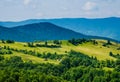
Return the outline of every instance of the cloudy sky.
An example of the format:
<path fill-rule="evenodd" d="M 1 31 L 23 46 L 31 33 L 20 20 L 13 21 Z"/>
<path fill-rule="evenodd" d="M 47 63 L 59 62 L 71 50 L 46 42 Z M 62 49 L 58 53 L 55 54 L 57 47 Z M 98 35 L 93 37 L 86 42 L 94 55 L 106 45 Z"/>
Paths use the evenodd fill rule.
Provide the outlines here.
<path fill-rule="evenodd" d="M 75 17 L 84 18 L 97 18 L 114 17 L 120 17 L 120 0 L 0 0 L 0 21 L 17 21 L 29 19 L 36 19 L 53 18 L 77 18 Z"/>

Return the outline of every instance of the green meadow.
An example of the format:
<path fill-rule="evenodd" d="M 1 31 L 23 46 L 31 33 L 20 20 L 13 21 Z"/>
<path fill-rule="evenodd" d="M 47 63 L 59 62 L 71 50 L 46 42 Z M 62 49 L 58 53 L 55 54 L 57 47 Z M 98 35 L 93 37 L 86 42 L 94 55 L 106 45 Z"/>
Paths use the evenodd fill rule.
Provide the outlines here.
<path fill-rule="evenodd" d="M 95 45 L 91 42 L 86 42 L 78 45 L 74 45 L 65 40 L 60 41 L 62 42 L 61 46 L 60 48 L 56 48 L 40 47 L 28 47 L 26 42 L 22 42 L 8 43 L 4 43 L 0 42 L 0 45 L 1 47 L 8 46 L 11 48 L 17 49 L 19 50 L 21 49 L 26 50 L 30 50 L 38 52 L 42 54 L 43 53 L 58 53 L 55 55 L 63 55 L 63 56 L 65 55 L 72 50 L 85 54 L 91 57 L 91 56 L 95 57 L 99 60 L 116 60 L 116 58 L 110 56 L 109 53 L 111 52 L 115 54 L 120 54 L 120 50 L 118 50 L 116 49 L 120 47 L 120 44 L 118 44 L 113 42 L 111 43 L 113 44 L 106 47 L 102 45 L 108 41 L 102 40 L 95 40 L 99 43 L 96 45 Z M 7 55 L 9 54 L 4 55 L 4 56 L 9 58 L 9 56 L 18 56 L 23 57 L 21 58 L 25 61 L 29 61 L 30 60 L 34 62 L 35 63 L 53 63 L 57 64 L 60 62 L 57 60 L 48 59 L 46 62 L 43 58 L 39 58 L 35 56 L 33 56 L 29 54 L 27 54 L 27 55 L 23 53 L 17 52 L 14 51 L 12 55 Z M 34 42 L 33 45 L 39 44 L 43 44 L 46 42 L 42 41 L 40 42 Z M 47 41 L 48 45 L 52 45 L 53 43 L 53 41 Z"/>

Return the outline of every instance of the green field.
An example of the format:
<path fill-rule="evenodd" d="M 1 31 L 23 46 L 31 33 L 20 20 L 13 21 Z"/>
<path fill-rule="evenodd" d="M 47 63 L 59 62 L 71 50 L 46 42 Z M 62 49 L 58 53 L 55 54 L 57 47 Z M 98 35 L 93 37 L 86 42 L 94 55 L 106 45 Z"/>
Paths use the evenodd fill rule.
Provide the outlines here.
<path fill-rule="evenodd" d="M 105 47 L 102 45 L 108 41 L 102 40 L 95 40 L 99 43 L 96 45 L 94 45 L 94 44 L 90 42 L 86 42 L 78 45 L 76 46 L 72 44 L 67 41 L 63 40 L 65 41 L 62 41 L 62 44 L 60 48 L 55 48 L 39 47 L 31 47 L 25 46 L 28 44 L 24 42 L 20 42 L 10 43 L 12 44 L 8 43 L 4 43 L 0 42 L 0 45 L 1 47 L 8 46 L 11 48 L 17 49 L 19 50 L 21 49 L 26 50 L 30 50 L 38 52 L 42 54 L 43 53 L 57 53 L 57 55 L 66 55 L 69 51 L 73 50 L 79 52 L 80 52 L 89 56 L 97 57 L 98 60 L 117 60 L 113 57 L 109 56 L 109 52 L 113 52 L 115 54 L 120 54 L 120 50 L 118 50 L 116 49 L 120 47 L 120 44 L 119 44 L 112 42 L 112 45 L 110 45 L 106 47 Z M 57 64 L 60 62 L 57 60 L 48 59 L 46 62 L 45 59 L 34 56 L 27 54 L 27 55 L 23 53 L 13 52 L 13 54 L 11 55 L 7 55 L 9 54 L 4 55 L 5 57 L 14 56 L 16 55 L 17 56 L 23 57 L 21 58 L 25 61 L 29 61 L 30 60 L 34 62 L 35 63 L 52 63 Z M 34 44 L 32 45 L 39 44 L 43 44 L 46 42 L 34 42 Z M 48 41 L 48 45 L 54 44 L 53 43 L 52 41 Z"/>

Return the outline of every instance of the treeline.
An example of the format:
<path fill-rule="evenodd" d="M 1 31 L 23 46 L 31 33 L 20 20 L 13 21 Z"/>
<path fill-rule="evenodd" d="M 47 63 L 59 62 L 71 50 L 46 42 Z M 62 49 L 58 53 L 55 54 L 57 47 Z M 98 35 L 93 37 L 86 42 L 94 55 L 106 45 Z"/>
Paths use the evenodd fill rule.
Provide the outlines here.
<path fill-rule="evenodd" d="M 90 57 L 84 54 L 71 50 L 67 55 L 62 58 L 60 64 L 56 65 L 48 63 L 44 64 L 35 64 L 31 62 L 33 61 L 24 62 L 21 57 L 15 56 L 12 57 L 8 59 L 5 59 L 3 55 L 0 56 L 0 82 L 120 82 L 120 63 L 119 59 L 116 61 L 108 60 L 104 61 L 100 61 L 95 57 Z M 104 67 L 108 67 L 112 69 L 114 69 L 110 71 L 109 69 L 108 71 L 103 69 Z"/>
<path fill-rule="evenodd" d="M 98 43 L 96 40 L 88 39 L 83 39 L 85 38 L 81 39 L 77 39 L 73 38 L 73 39 L 67 41 L 74 45 L 78 45 L 86 42 L 91 42 L 95 45 L 99 44 Z"/>
<path fill-rule="evenodd" d="M 110 51 L 109 55 L 118 59 L 120 59 L 120 54 L 114 54 L 111 52 Z"/>
<path fill-rule="evenodd" d="M 5 44 L 6 43 L 15 43 L 15 41 L 13 40 L 3 40 L 2 38 L 1 42 Z"/>
<path fill-rule="evenodd" d="M 27 45 L 24 46 L 33 47 L 42 47 L 55 48 L 60 48 L 62 43 L 62 41 L 57 40 L 53 40 L 52 44 L 49 44 L 48 41 L 45 41 L 43 45 L 43 42 L 42 44 L 39 42 L 40 43 L 28 42 Z"/>
<path fill-rule="evenodd" d="M 9 54 L 11 54 L 14 53 L 10 50 L 2 49 L 4 48 L 0 47 L 0 55 Z"/>
<path fill-rule="evenodd" d="M 19 49 L 15 48 L 17 49 L 11 48 L 8 46 L 4 46 L 0 48 L 7 50 L 7 51 L 9 51 L 4 54 L 8 53 L 6 54 L 12 54 L 12 50 L 13 51 L 21 53 L 28 55 L 32 55 L 37 57 L 44 58 L 47 62 L 47 59 L 60 60 L 62 59 L 63 55 L 62 54 L 60 55 L 59 53 L 59 56 L 56 52 L 54 53 L 44 53 L 46 52 L 40 53 L 34 50 L 20 49 Z M 1 51 L 2 53 L 2 50 Z"/>
<path fill-rule="evenodd" d="M 99 43 L 95 40 L 91 39 L 83 39 L 85 38 L 81 39 L 77 39 L 73 38 L 73 39 L 67 41 L 70 42 L 72 44 L 77 46 L 78 45 L 83 43 L 90 42 L 94 45 L 97 45 Z M 102 46 L 107 47 L 110 45 L 112 45 L 112 42 L 109 40 L 107 40 L 107 42 L 102 44 Z M 118 49 L 119 49 L 119 48 L 118 47 Z"/>

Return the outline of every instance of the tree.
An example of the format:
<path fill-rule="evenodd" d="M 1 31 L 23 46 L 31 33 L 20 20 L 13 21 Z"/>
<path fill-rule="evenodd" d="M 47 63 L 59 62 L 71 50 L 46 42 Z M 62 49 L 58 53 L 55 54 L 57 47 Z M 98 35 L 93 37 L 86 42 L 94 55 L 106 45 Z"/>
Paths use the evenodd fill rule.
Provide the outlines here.
<path fill-rule="evenodd" d="M 0 61 L 4 60 L 4 57 L 2 56 L 0 56 Z"/>
<path fill-rule="evenodd" d="M 31 43 L 29 42 L 27 43 L 28 47 L 34 47 L 34 45 L 32 41 Z"/>
<path fill-rule="evenodd" d="M 70 58 L 66 57 L 68 58 L 64 58 L 61 62 L 61 64 L 63 64 L 66 68 L 70 68 Z"/>
<path fill-rule="evenodd" d="M 2 38 L 1 42 L 2 40 L 2 43 L 6 43 L 5 42 Z"/>
<path fill-rule="evenodd" d="M 110 45 L 112 44 L 109 39 L 108 41 L 107 39 L 107 44 Z"/>
<path fill-rule="evenodd" d="M 106 78 L 101 76 L 95 76 L 95 77 L 93 81 L 94 82 L 106 82 Z"/>
<path fill-rule="evenodd" d="M 116 61 L 116 65 L 120 65 L 120 59 L 119 59 L 117 60 Z"/>
<path fill-rule="evenodd" d="M 48 42 L 46 40 L 45 42 L 45 46 L 47 47 L 48 46 Z"/>
<path fill-rule="evenodd" d="M 6 40 L 6 43 L 14 43 L 14 40 Z"/>
<path fill-rule="evenodd" d="M 16 81 L 13 77 L 8 77 L 10 78 L 6 79 L 6 82 L 16 82 Z"/>
<path fill-rule="evenodd" d="M 113 56 L 113 53 L 111 52 L 108 53 L 110 54 L 108 55 Z"/>
<path fill-rule="evenodd" d="M 94 45 L 97 45 L 99 43 L 95 40 L 92 40 Z"/>
<path fill-rule="evenodd" d="M 119 65 L 115 67 L 115 70 L 119 72 L 120 72 L 120 65 Z"/>
<path fill-rule="evenodd" d="M 53 43 L 58 45 L 59 44 L 60 44 L 59 40 L 54 40 Z"/>

